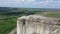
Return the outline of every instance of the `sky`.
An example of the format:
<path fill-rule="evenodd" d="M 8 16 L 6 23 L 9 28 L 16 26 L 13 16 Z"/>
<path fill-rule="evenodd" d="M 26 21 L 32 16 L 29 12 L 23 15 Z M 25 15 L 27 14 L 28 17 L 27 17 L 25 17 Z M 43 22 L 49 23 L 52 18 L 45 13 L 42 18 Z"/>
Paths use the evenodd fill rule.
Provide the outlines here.
<path fill-rule="evenodd" d="M 33 8 L 60 8 L 60 0 L 0 0 L 0 7 L 20 7 Z"/>

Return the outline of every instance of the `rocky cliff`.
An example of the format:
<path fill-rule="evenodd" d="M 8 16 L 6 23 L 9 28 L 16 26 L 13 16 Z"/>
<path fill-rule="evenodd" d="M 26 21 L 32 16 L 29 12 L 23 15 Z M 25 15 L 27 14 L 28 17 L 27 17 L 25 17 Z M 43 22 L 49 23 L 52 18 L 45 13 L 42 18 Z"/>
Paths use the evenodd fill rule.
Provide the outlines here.
<path fill-rule="evenodd" d="M 39 15 L 31 15 L 27 16 L 23 16 L 18 18 L 17 23 L 17 34 L 60 34 L 60 18 L 52 18 L 46 17 Z"/>

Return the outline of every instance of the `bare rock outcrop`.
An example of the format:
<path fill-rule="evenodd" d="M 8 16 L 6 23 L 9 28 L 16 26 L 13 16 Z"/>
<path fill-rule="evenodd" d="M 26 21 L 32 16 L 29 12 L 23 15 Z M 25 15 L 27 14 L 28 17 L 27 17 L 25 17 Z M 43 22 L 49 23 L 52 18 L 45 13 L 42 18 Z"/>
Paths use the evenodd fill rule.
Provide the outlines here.
<path fill-rule="evenodd" d="M 52 18 L 46 17 L 39 15 L 31 15 L 27 16 L 23 16 L 18 18 L 17 23 L 17 34 L 60 34 L 60 18 Z"/>

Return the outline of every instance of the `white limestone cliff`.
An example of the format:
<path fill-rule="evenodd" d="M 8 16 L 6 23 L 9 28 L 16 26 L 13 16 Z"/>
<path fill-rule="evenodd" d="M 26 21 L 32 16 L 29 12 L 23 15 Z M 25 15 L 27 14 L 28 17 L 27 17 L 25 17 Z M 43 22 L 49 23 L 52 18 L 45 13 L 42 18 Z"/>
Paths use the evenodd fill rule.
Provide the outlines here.
<path fill-rule="evenodd" d="M 39 15 L 31 15 L 27 16 L 23 16 L 18 18 L 17 21 L 17 34 L 60 34 L 60 17 L 59 19 L 57 18 L 52 18 L 46 17 Z"/>

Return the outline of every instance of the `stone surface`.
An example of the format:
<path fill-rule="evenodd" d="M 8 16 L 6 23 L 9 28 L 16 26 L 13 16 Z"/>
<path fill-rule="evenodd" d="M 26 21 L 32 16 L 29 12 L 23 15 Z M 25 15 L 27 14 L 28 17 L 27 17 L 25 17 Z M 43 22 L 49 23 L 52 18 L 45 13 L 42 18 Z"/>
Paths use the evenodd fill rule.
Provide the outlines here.
<path fill-rule="evenodd" d="M 27 16 L 23 16 L 18 18 L 17 21 L 17 34 L 60 34 L 60 18 L 52 18 L 46 17 L 39 15 L 31 15 Z"/>

